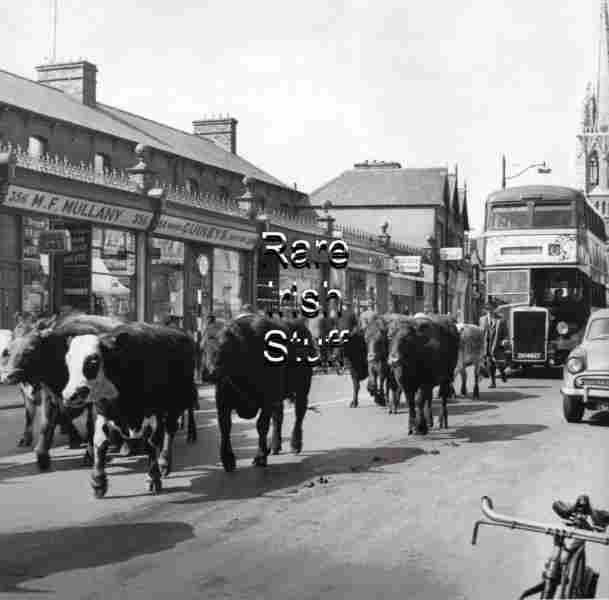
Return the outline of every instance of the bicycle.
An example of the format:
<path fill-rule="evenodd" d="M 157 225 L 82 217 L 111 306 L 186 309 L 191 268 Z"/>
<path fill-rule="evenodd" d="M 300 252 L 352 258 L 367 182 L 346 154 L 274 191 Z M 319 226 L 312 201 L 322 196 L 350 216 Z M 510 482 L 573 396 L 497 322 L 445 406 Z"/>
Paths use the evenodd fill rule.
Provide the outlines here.
<path fill-rule="evenodd" d="M 609 512 L 593 509 L 588 496 L 580 494 L 573 506 L 561 501 L 555 501 L 552 506 L 554 511 L 568 527 L 544 524 L 528 520 L 518 519 L 495 512 L 490 497 L 484 496 L 481 501 L 482 513 L 491 521 L 477 520 L 473 528 L 472 545 L 476 544 L 479 526 L 484 525 L 498 526 L 544 534 L 553 536 L 554 549 L 544 568 L 541 582 L 521 593 L 520 600 L 540 593 L 540 599 L 556 598 L 555 594 L 559 590 L 559 598 L 595 598 L 596 590 L 599 574 L 586 564 L 585 547 L 586 542 L 593 542 L 609 546 L 609 536 L 601 535 L 609 524 Z"/>

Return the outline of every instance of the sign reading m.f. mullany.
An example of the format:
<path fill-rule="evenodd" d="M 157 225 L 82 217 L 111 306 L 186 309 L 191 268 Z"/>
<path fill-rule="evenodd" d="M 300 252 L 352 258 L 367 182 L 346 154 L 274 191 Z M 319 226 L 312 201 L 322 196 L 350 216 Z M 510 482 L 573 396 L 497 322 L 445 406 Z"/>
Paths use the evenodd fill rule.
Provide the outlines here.
<path fill-rule="evenodd" d="M 38 191 L 14 185 L 9 185 L 5 201 L 1 204 L 12 208 L 44 213 L 65 218 L 79 219 L 114 226 L 143 230 L 148 227 L 152 218 L 152 213 L 67 196 Z"/>

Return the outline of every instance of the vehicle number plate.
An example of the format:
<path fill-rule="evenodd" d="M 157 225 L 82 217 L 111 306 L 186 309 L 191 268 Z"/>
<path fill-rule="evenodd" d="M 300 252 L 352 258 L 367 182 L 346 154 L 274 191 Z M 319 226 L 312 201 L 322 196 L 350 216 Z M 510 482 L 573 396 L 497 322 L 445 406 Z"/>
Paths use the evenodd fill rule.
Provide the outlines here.
<path fill-rule="evenodd" d="M 517 358 L 530 359 L 537 359 L 542 357 L 541 353 L 517 353 Z"/>

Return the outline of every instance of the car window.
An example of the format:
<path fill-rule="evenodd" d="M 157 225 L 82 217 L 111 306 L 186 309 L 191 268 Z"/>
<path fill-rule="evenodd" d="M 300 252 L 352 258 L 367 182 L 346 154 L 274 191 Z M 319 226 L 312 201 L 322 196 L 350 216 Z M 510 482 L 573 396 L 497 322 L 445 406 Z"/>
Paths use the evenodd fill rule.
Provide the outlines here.
<path fill-rule="evenodd" d="M 588 335 L 588 339 L 597 339 L 607 337 L 609 337 L 609 319 L 594 319 L 590 324 Z"/>

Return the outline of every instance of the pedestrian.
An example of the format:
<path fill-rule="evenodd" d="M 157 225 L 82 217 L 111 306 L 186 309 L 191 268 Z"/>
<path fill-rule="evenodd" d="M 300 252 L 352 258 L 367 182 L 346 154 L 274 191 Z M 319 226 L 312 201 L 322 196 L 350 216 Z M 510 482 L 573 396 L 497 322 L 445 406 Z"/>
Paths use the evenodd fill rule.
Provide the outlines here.
<path fill-rule="evenodd" d="M 484 352 L 485 360 L 491 382 L 489 388 L 496 388 L 496 369 L 499 369 L 503 382 L 507 382 L 507 377 L 505 371 L 505 352 L 501 342 L 508 337 L 507 324 L 500 313 L 493 304 L 488 303 L 485 307 L 486 314 L 480 320 L 480 327 L 482 328 L 484 337 Z"/>

